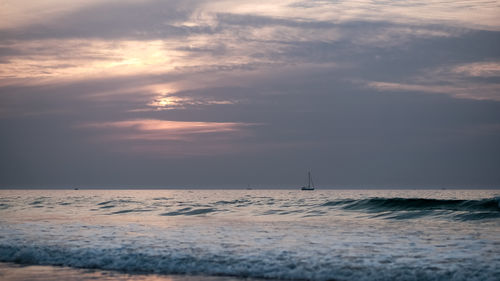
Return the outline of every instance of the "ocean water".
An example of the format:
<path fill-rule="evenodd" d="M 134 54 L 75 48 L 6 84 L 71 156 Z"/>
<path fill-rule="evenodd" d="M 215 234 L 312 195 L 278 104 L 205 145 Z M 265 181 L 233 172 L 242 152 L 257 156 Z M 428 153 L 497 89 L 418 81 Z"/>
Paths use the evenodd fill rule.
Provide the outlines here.
<path fill-rule="evenodd" d="M 46 265 L 103 270 L 125 273 L 166 275 L 170 274 L 294 280 L 500 280 L 500 190 L 330 190 L 303 191 L 297 190 L 0 190 L 0 261 L 25 265 Z"/>

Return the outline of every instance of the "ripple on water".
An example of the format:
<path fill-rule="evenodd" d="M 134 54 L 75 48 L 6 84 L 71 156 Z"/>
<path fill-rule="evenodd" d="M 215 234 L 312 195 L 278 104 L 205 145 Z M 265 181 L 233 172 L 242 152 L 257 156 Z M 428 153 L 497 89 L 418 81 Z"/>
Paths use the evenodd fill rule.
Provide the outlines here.
<path fill-rule="evenodd" d="M 183 215 L 188 216 L 197 215 L 201 215 L 211 213 L 219 211 L 218 210 L 214 208 L 203 208 L 197 209 L 185 208 L 177 211 L 169 212 L 161 214 L 163 216 L 178 216 Z"/>

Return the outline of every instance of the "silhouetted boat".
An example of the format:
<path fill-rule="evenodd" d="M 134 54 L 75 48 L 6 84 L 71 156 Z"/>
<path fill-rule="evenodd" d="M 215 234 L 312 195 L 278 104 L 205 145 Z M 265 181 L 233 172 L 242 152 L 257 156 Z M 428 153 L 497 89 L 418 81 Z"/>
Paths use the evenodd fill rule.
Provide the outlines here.
<path fill-rule="evenodd" d="M 308 185 L 306 186 L 301 187 L 301 190 L 314 190 L 315 188 L 314 189 L 314 184 L 311 176 L 311 172 L 309 170 L 308 175 Z"/>

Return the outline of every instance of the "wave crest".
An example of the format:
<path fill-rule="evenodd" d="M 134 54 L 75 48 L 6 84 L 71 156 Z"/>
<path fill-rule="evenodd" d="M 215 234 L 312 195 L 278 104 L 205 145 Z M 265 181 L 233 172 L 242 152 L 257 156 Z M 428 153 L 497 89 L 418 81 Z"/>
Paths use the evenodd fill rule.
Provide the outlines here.
<path fill-rule="evenodd" d="M 346 210 L 358 211 L 372 213 L 377 213 L 374 217 L 383 217 L 395 219 L 408 219 L 421 217 L 431 215 L 439 215 L 450 214 L 455 218 L 462 220 L 474 220 L 496 218 L 500 218 L 500 198 L 476 200 L 435 199 L 419 198 L 376 198 L 360 199 L 361 200 L 346 199 L 326 202 L 321 206 L 337 207 Z"/>

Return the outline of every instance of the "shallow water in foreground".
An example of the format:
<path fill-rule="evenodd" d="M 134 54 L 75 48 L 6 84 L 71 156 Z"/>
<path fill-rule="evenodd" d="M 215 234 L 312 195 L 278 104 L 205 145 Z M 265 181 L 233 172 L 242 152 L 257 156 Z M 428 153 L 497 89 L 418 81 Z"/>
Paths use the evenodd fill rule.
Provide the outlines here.
<path fill-rule="evenodd" d="M 11 281 L 51 281 L 55 280 L 74 281 L 92 281 L 96 280 L 103 281 L 262 281 L 262 279 L 252 279 L 232 277 L 214 276 L 186 275 L 170 275 L 122 273 L 117 271 L 110 271 L 94 269 L 83 269 L 55 266 L 25 265 L 21 265 L 10 263 L 0 263 L 0 280 Z"/>
<path fill-rule="evenodd" d="M 500 280 L 500 191 L 444 190 L 317 190 L 312 192 L 292 190 L 14 190 L 0 190 L 0 261 L 28 265 L 52 265 L 115 271 L 135 274 L 225 276 L 299 280 Z"/>

